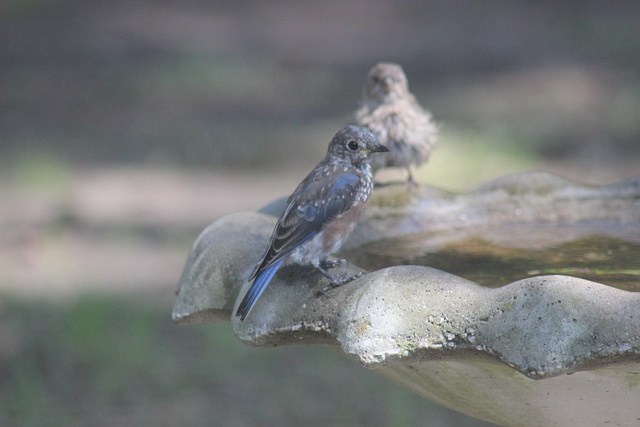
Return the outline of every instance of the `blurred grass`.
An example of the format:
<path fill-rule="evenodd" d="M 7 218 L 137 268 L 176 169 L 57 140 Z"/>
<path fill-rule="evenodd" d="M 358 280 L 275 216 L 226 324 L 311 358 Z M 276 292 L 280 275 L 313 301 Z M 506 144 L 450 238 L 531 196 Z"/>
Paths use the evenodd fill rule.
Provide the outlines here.
<path fill-rule="evenodd" d="M 169 318 L 170 308 L 147 295 L 124 295 L 86 294 L 73 301 L 55 303 L 43 300 L 27 301 L 3 296 L 0 311 L 0 422 L 2 426 L 84 425 L 116 426 L 196 425 L 312 425 L 475 426 L 484 424 L 430 403 L 392 384 L 322 346 L 270 348 L 249 348 L 236 339 L 229 324 L 221 324 L 178 327 Z"/>
<path fill-rule="evenodd" d="M 71 169 L 68 163 L 62 158 L 50 149 L 42 147 L 36 150 L 23 152 L 7 167 L 2 175 L 2 178 L 24 187 L 26 189 L 39 191 L 57 191 L 68 186 L 73 178 Z"/>

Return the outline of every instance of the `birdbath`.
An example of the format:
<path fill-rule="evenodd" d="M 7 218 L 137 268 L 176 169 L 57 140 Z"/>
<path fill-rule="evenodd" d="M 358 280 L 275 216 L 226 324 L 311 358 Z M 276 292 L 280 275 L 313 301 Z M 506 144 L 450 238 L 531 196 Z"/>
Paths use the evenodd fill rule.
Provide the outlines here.
<path fill-rule="evenodd" d="M 476 418 L 508 426 L 640 425 L 640 292 L 640 176 L 604 187 L 583 186 L 542 172 L 504 176 L 467 193 L 457 194 L 426 186 L 388 186 L 376 190 L 360 223 L 338 255 L 350 261 L 343 268 L 346 273 L 369 272 L 359 279 L 317 297 L 316 291 L 329 284 L 322 274 L 306 266 L 284 263 L 243 323 L 232 314 L 249 285 L 246 280 L 264 250 L 284 201 L 276 201 L 259 212 L 238 213 L 220 219 L 204 230 L 193 245 L 180 281 L 172 318 L 180 325 L 231 321 L 236 335 L 245 343 L 258 346 L 326 344 L 369 369 L 434 402 Z"/>

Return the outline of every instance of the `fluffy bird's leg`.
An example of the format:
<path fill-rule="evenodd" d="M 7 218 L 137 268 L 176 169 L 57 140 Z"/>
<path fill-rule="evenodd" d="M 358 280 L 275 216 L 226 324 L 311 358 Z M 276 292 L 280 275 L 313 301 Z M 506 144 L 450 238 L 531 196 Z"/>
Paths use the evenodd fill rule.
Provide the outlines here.
<path fill-rule="evenodd" d="M 409 166 L 406 168 L 408 173 L 407 185 L 410 187 L 417 187 L 418 185 L 413 176 L 411 166 Z"/>

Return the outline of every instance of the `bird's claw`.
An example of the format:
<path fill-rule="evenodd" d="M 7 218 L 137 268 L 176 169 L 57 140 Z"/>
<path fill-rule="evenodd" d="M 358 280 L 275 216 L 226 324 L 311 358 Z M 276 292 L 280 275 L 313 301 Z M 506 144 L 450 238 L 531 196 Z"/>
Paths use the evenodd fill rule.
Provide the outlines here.
<path fill-rule="evenodd" d="M 365 272 L 360 272 L 351 276 L 347 276 L 346 274 L 342 274 L 340 278 L 332 280 L 332 283 L 328 285 L 316 292 L 316 297 L 319 297 L 323 295 L 328 291 L 334 289 L 350 282 L 354 280 L 363 276 Z"/>
<path fill-rule="evenodd" d="M 321 261 L 320 266 L 325 269 L 330 269 L 347 263 L 347 259 L 338 259 L 334 260 L 327 260 Z"/>

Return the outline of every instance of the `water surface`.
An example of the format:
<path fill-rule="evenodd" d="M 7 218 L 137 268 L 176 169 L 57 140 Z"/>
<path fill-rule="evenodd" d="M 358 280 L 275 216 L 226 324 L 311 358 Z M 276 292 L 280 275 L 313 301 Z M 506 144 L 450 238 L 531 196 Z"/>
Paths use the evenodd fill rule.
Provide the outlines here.
<path fill-rule="evenodd" d="M 360 267 L 371 270 L 397 265 L 421 265 L 440 269 L 489 287 L 499 287 L 518 280 L 539 275 L 561 274 L 582 278 L 629 291 L 640 291 L 640 228 L 623 231 L 624 237 L 614 237 L 598 234 L 587 235 L 583 232 L 577 233 L 580 237 L 573 239 L 573 234 L 561 228 L 547 229 L 531 233 L 525 239 L 516 232 L 493 233 L 490 239 L 485 232 L 477 234 L 466 231 L 456 236 L 441 236 L 431 233 L 424 233 L 387 239 L 367 244 L 349 255 L 349 260 Z"/>

